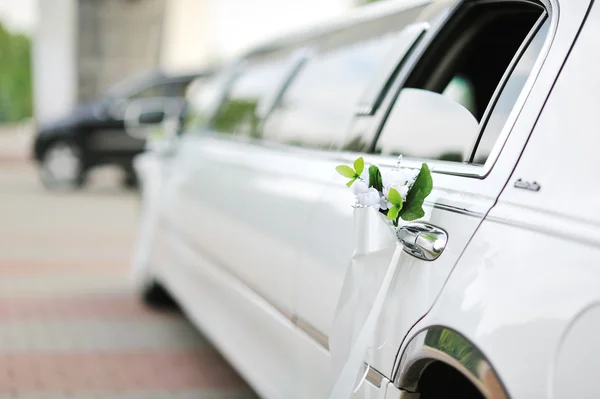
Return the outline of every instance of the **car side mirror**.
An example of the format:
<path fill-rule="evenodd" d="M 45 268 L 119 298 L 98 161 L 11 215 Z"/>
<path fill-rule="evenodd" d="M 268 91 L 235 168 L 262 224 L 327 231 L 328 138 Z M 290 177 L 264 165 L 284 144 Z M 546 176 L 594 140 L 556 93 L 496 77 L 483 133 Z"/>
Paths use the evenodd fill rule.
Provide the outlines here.
<path fill-rule="evenodd" d="M 148 110 L 140 113 L 138 117 L 138 121 L 140 125 L 157 124 L 163 122 L 166 116 L 165 110 Z"/>
<path fill-rule="evenodd" d="M 451 98 L 449 96 L 421 89 L 406 88 L 401 90 L 393 108 L 387 120 L 383 135 L 378 144 L 384 154 L 394 153 L 397 149 L 405 147 L 407 140 L 411 141 L 411 137 L 419 139 L 412 140 L 415 143 L 423 143 L 422 148 L 415 148 L 418 158 L 443 159 L 440 154 L 445 155 L 451 154 L 453 158 L 448 160 L 466 160 L 469 156 L 480 129 L 478 120 L 467 108 Z M 390 130 L 398 131 L 394 135 Z"/>
<path fill-rule="evenodd" d="M 169 140 L 175 136 L 179 128 L 180 118 L 183 106 L 183 102 L 179 100 L 171 98 L 149 98 L 130 101 L 126 108 L 124 120 L 126 133 L 138 139 Z"/>

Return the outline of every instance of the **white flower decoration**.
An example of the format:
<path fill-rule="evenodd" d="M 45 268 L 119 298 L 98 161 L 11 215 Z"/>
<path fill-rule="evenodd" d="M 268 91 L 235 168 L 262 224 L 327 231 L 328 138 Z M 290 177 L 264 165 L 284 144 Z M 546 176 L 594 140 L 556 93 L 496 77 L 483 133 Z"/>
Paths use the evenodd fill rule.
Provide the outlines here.
<path fill-rule="evenodd" d="M 383 193 L 384 197 L 387 198 L 389 194 L 390 189 L 392 188 L 396 189 L 401 196 L 403 200 L 406 200 L 406 197 L 410 188 L 414 182 L 418 174 L 418 171 L 407 169 L 396 169 L 394 170 L 388 171 L 382 175 Z"/>
<path fill-rule="evenodd" d="M 380 201 L 380 210 L 384 210 L 384 211 L 389 209 L 391 205 L 385 196 L 381 196 Z"/>
<path fill-rule="evenodd" d="M 382 171 L 377 165 L 365 165 L 363 157 L 356 159 L 352 166 L 344 165 L 338 165 L 335 169 L 339 174 L 348 179 L 346 186 L 351 187 L 356 198 L 356 206 L 367 207 L 372 207 L 384 214 L 397 227 L 399 219 L 410 221 L 417 220 L 425 216 L 423 205 L 426 198 L 432 192 L 433 184 L 430 168 L 424 162 L 419 170 L 401 168 L 402 156 L 399 155 L 397 167 L 393 170 Z M 414 190 L 414 194 L 409 200 L 408 193 Z M 371 177 L 376 178 L 374 182 L 370 181 Z"/>
<path fill-rule="evenodd" d="M 360 180 L 365 183 L 368 188 L 370 184 L 369 167 L 370 167 L 369 165 L 365 165 L 365 168 L 363 172 L 360 176 Z"/>
<path fill-rule="evenodd" d="M 356 195 L 363 194 L 367 193 L 369 191 L 368 182 L 365 183 L 363 180 L 357 180 L 352 186 L 353 193 Z"/>
<path fill-rule="evenodd" d="M 366 193 L 362 193 L 356 194 L 357 202 L 362 206 L 369 207 L 373 207 L 377 210 L 379 210 L 381 201 L 380 193 L 374 188 L 369 188 Z"/>

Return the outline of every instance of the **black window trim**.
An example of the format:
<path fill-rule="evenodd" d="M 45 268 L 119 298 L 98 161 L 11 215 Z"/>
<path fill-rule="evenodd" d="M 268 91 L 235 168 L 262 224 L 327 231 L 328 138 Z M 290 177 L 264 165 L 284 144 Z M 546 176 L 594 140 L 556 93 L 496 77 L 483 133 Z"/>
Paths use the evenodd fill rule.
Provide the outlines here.
<path fill-rule="evenodd" d="M 378 70 L 367 87 L 376 86 L 372 92 L 368 88 L 359 100 L 355 115 L 360 116 L 370 116 L 374 115 L 381 105 L 385 97 L 390 90 L 394 80 L 406 61 L 430 28 L 429 22 L 418 22 L 409 25 L 399 32 L 400 36 L 404 32 L 414 30 L 417 34 L 411 43 L 402 43 L 406 48 L 405 52 L 395 55 L 390 55 L 390 58 L 394 58 L 390 63 L 391 70 L 386 68 L 385 72 Z M 397 42 L 392 51 L 397 51 L 398 44 Z"/>
<path fill-rule="evenodd" d="M 506 86 L 513 72 L 529 46 L 549 16 L 544 12 L 538 19 L 519 48 L 501 79 L 492 96 L 482 117 L 478 136 L 474 142 L 468 159 L 468 163 L 472 163 L 476 153 L 479 144 L 489 122 L 490 117 L 493 112 L 502 92 Z"/>
<path fill-rule="evenodd" d="M 273 89 L 273 97 L 267 109 L 263 112 L 259 112 L 256 116 L 259 118 L 258 122 L 261 126 L 267 121 L 282 99 L 283 95 L 302 69 L 313 57 L 316 50 L 315 46 L 310 45 L 297 48 L 284 57 L 290 64 L 283 77 Z M 239 79 L 243 77 L 252 58 L 264 56 L 281 50 L 283 48 L 277 48 L 261 52 L 254 52 L 246 55 L 242 58 L 235 61 L 229 66 L 229 79 L 222 92 L 213 113 L 209 119 L 207 125 L 212 130 L 212 125 L 220 109 L 229 97 L 233 88 Z M 233 136 L 237 140 L 247 141 L 249 138 L 244 135 L 227 135 L 223 135 L 231 140 Z M 265 140 L 264 138 L 259 140 Z"/>
<path fill-rule="evenodd" d="M 487 177 L 495 164 L 508 137 L 511 129 L 506 129 L 512 119 L 513 126 L 516 117 L 521 111 L 524 105 L 523 99 L 531 90 L 550 48 L 556 29 L 557 19 L 553 11 L 557 8 L 556 0 L 466 0 L 455 3 L 426 34 L 416 49 L 408 57 L 405 68 L 401 70 L 389 91 L 393 93 L 393 98 L 384 111 L 383 116 L 376 121 L 375 132 L 368 153 L 377 155 L 375 151 L 377 142 L 398 96 L 405 85 L 413 70 L 417 67 L 422 56 L 436 38 L 441 30 L 466 6 L 478 4 L 507 3 L 523 3 L 540 7 L 544 10 L 530 31 L 506 70 L 487 107 L 481 122 L 479 133 L 468 159 L 471 161 L 476 152 L 478 144 L 489 119 L 490 114 L 513 71 L 532 39 L 546 20 L 551 20 L 551 25 L 543 47 L 530 73 L 519 97 L 510 113 L 507 121 L 488 159 L 484 165 L 476 165 L 469 163 L 442 161 L 422 158 L 408 157 L 403 158 L 403 164 L 417 166 L 424 162 L 433 165 L 436 173 L 483 179 Z M 380 166 L 396 166 L 397 162 L 396 157 L 384 156 L 378 156 Z"/>

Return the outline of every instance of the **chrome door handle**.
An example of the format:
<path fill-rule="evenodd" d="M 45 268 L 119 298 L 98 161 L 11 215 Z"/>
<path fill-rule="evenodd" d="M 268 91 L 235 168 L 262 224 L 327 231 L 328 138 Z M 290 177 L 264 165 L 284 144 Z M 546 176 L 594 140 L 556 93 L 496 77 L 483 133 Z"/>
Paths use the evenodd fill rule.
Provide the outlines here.
<path fill-rule="evenodd" d="M 443 230 L 432 225 L 418 222 L 419 223 L 411 223 L 401 226 L 397 231 L 397 237 L 404 247 L 404 251 L 422 260 L 431 261 L 437 259 L 442 253 L 446 246 L 448 239 L 447 233 Z"/>

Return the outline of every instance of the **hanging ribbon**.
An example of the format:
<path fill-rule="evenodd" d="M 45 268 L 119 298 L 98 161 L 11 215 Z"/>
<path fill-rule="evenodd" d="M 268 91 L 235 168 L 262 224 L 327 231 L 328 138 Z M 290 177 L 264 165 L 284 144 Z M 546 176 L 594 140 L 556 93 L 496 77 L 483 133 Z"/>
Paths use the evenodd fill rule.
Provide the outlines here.
<path fill-rule="evenodd" d="M 347 399 L 360 388 L 366 376 L 367 369 L 357 385 L 360 371 L 363 366 L 368 351 L 383 345 L 375 345 L 373 341 L 379 316 L 381 312 L 403 251 L 402 246 L 398 243 L 393 226 L 387 223 L 384 216 L 372 208 L 355 207 L 354 214 L 355 251 L 344 282 L 330 336 L 330 346 L 334 375 L 337 377 L 329 399 Z M 375 356 L 373 350 L 370 357 Z"/>

